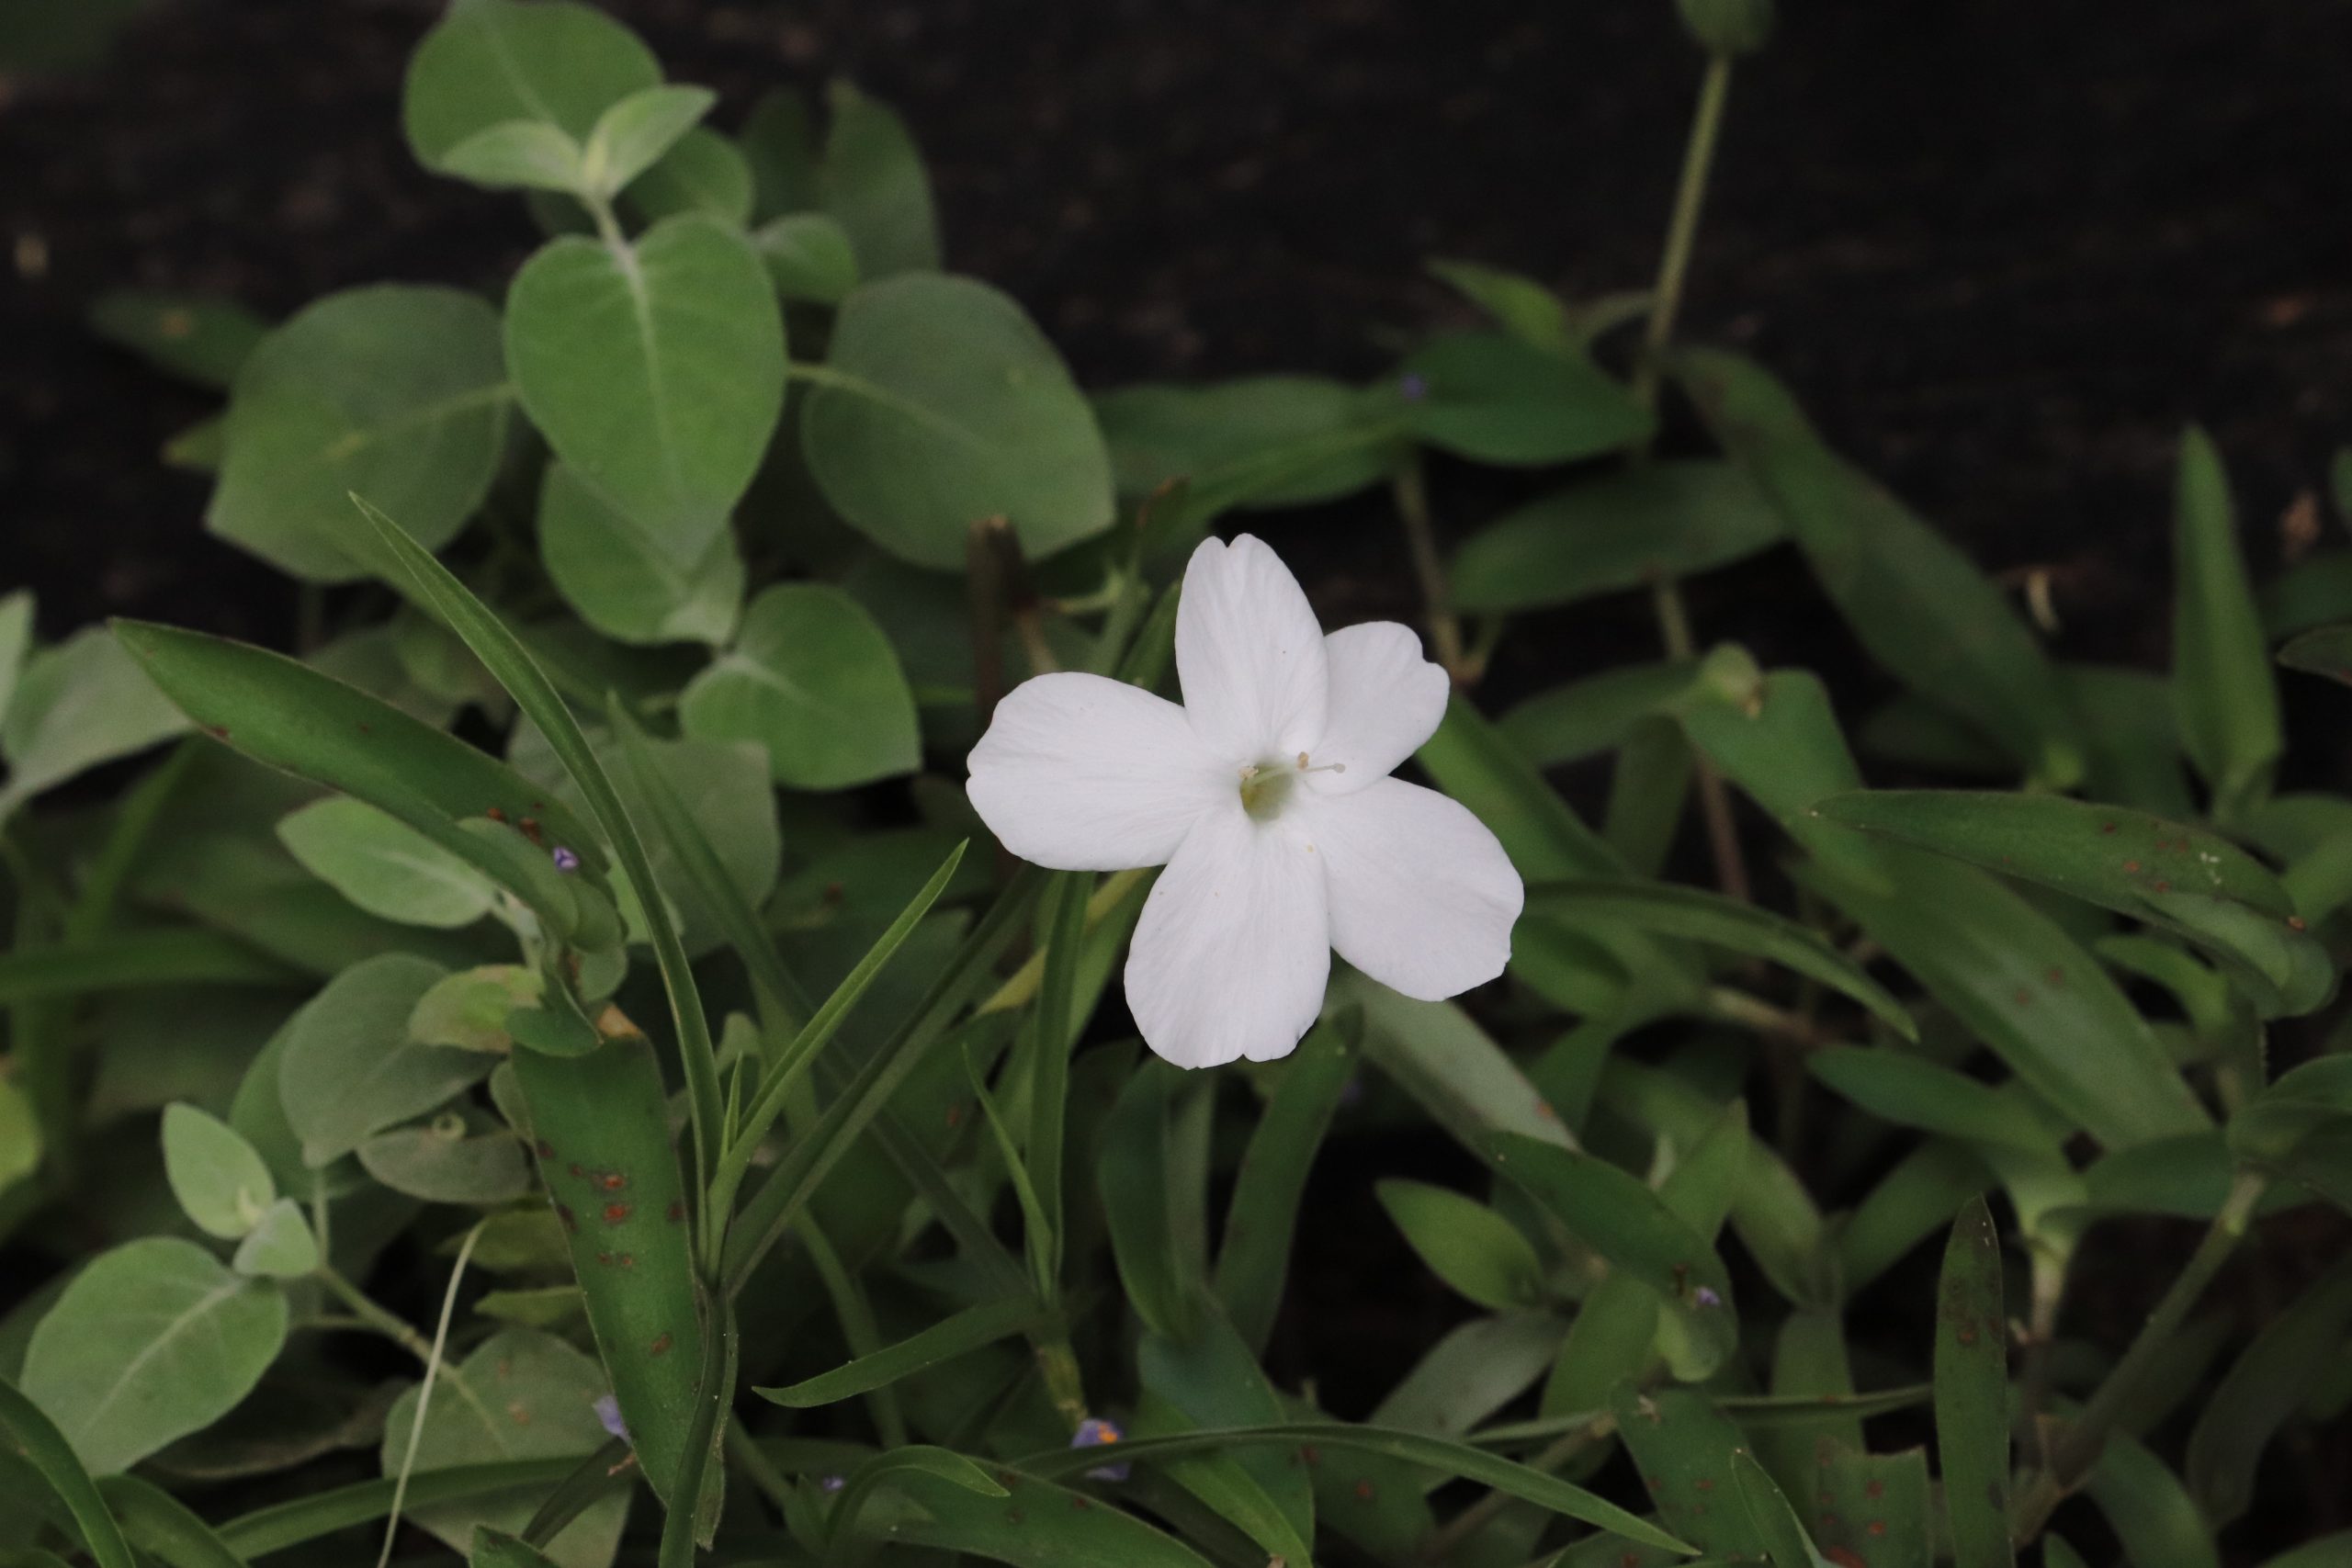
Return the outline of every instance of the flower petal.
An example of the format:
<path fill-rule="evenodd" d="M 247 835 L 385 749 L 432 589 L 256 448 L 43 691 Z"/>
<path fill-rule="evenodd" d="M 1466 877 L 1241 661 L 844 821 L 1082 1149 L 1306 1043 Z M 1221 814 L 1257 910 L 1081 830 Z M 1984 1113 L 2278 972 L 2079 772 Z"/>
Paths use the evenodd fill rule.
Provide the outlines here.
<path fill-rule="evenodd" d="M 1310 748 L 1312 762 L 1318 767 L 1336 762 L 1345 770 L 1308 774 L 1317 791 L 1332 795 L 1353 794 L 1387 776 L 1428 739 L 1442 718 L 1452 684 L 1443 668 L 1423 657 L 1419 637 L 1408 627 L 1395 622 L 1375 622 L 1343 628 L 1325 637 L 1329 676 L 1328 720 L 1321 739 Z"/>
<path fill-rule="evenodd" d="M 1165 863 L 1197 818 L 1219 798 L 1238 800 L 1236 780 L 1201 748 L 1180 706 L 1132 685 L 1090 673 L 1058 672 L 1033 678 L 1005 695 L 969 759 L 967 795 L 977 811 L 1007 849 L 1020 857 L 1054 869 L 1111 871 Z"/>
<path fill-rule="evenodd" d="M 1241 809 L 1237 795 L 1233 805 L 1203 814 L 1155 886 L 1139 919 L 1125 968 L 1126 998 L 1144 1040 L 1159 1055 L 1182 1067 L 1209 1066 L 1244 1057 L 1264 1061 L 1289 1054 L 1320 1012 L 1330 963 L 1324 879 L 1318 859 L 1287 823 L 1257 823 Z"/>
<path fill-rule="evenodd" d="M 1391 778 L 1345 795 L 1305 795 L 1285 812 L 1325 864 L 1332 944 L 1343 958 L 1374 979 L 1418 1000 L 1441 1000 L 1500 975 L 1510 955 L 1510 932 L 1524 901 L 1522 882 L 1491 831 L 1468 808 L 1437 792 Z"/>
<path fill-rule="evenodd" d="M 1175 651 L 1185 709 L 1196 734 L 1214 755 L 1232 767 L 1291 756 L 1312 746 L 1325 727 L 1328 680 L 1322 630 L 1295 580 L 1270 547 L 1245 534 L 1227 546 L 1211 537 L 1197 547 L 1188 564 L 1177 619 Z"/>

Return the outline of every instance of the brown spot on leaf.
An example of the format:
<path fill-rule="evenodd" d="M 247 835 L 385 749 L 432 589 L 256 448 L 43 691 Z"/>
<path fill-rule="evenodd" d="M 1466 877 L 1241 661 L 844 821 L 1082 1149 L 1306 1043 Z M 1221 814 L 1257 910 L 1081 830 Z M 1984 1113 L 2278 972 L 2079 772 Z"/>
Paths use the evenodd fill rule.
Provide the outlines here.
<path fill-rule="evenodd" d="M 1883 1537 L 1887 1532 L 1888 1527 L 1884 1519 L 1875 1519 L 1868 1522 L 1865 1528 L 1868 1533 L 1874 1537 Z"/>
<path fill-rule="evenodd" d="M 685 1207 L 682 1199 L 673 1199 L 668 1207 L 664 1217 L 671 1223 L 682 1223 L 685 1217 Z"/>
<path fill-rule="evenodd" d="M 1849 1549 L 1842 1546 L 1830 1546 L 1823 1550 L 1823 1557 L 1842 1568 L 1869 1568 L 1866 1561 L 1860 1555 Z"/>
<path fill-rule="evenodd" d="M 2128 874 L 2137 873 L 2142 869 L 2140 862 L 2135 859 L 2127 859 L 2122 863 L 2122 871 Z"/>
<path fill-rule="evenodd" d="M 2101 829 L 2102 834 L 2112 834 L 2118 831 L 2118 824 L 2111 821 L 2103 824 Z"/>
<path fill-rule="evenodd" d="M 532 1414 L 523 1403 L 518 1401 L 508 1404 L 506 1412 L 512 1423 L 517 1427 L 527 1426 L 532 1422 Z"/>
<path fill-rule="evenodd" d="M 665 1331 L 657 1337 L 649 1347 L 649 1354 L 655 1356 L 662 1355 L 672 1348 L 674 1339 L 670 1333 Z"/>
<path fill-rule="evenodd" d="M 605 1191 L 616 1191 L 627 1187 L 628 1179 L 625 1174 L 617 1171 L 597 1172 L 593 1179 L 596 1186 Z"/>
<path fill-rule="evenodd" d="M 544 844 L 544 838 L 539 822 L 536 818 L 526 816 L 521 819 L 519 826 L 524 834 L 534 845 Z"/>
<path fill-rule="evenodd" d="M 500 807 L 493 805 L 485 808 L 484 816 L 492 821 L 503 824 L 508 820 L 507 814 Z"/>
<path fill-rule="evenodd" d="M 541 1160 L 554 1159 L 556 1152 L 552 1145 L 546 1138 L 539 1138 L 536 1145 L 536 1153 Z"/>
<path fill-rule="evenodd" d="M 230 738 L 231 732 L 227 726 L 216 725 L 209 725 L 205 727 L 206 733 L 218 739 L 225 741 Z"/>
<path fill-rule="evenodd" d="M 2290 930 L 2299 932 L 2304 931 L 2308 930 L 2307 922 L 2301 917 L 2291 916 L 2287 919 L 2286 923 Z"/>
<path fill-rule="evenodd" d="M 1366 1502 L 1372 1501 L 1375 1495 L 1375 1490 L 1371 1481 L 1360 1479 L 1354 1483 L 1352 1490 L 1355 1496 L 1360 1500 Z"/>
<path fill-rule="evenodd" d="M 1321 1457 L 1319 1450 L 1315 1444 L 1301 1445 L 1299 1451 L 1299 1458 L 1306 1464 L 1312 1466 L 1319 1464 Z"/>
<path fill-rule="evenodd" d="M 1874 1500 L 1883 1496 L 1885 1491 L 1883 1481 L 1873 1478 L 1866 1482 L 1863 1489 L 1865 1497 Z"/>
<path fill-rule="evenodd" d="M 2154 890 L 2159 893 L 2165 893 L 2170 891 L 2172 886 L 2168 880 L 2159 879 L 2153 884 Z"/>
<path fill-rule="evenodd" d="M 2020 986 L 2016 989 L 2013 998 L 2016 1004 L 2021 1007 L 2030 1006 L 2034 998 L 2029 987 Z"/>
<path fill-rule="evenodd" d="M 1716 1487 L 1716 1482 L 1711 1478 L 1702 1477 L 1695 1482 L 1695 1489 L 1702 1493 L 1711 1492 Z"/>
<path fill-rule="evenodd" d="M 1072 1512 L 1084 1512 L 1091 1508 L 1091 1505 L 1090 1500 L 1082 1495 L 1073 1495 L 1071 1498 Z"/>
<path fill-rule="evenodd" d="M 603 1211 L 603 1219 L 609 1224 L 617 1224 L 627 1220 L 632 1212 L 631 1205 L 625 1202 L 614 1202 L 606 1205 Z"/>
<path fill-rule="evenodd" d="M 2054 987 L 2064 987 L 2065 980 L 2065 973 L 2062 966 L 2052 964 L 2046 972 L 2044 976 L 2046 983 Z"/>

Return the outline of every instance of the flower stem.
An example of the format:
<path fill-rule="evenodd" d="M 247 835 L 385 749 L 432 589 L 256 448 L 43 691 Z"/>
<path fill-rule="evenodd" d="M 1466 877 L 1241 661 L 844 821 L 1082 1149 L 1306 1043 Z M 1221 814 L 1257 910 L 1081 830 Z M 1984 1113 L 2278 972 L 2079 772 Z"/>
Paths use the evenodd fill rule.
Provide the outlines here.
<path fill-rule="evenodd" d="M 2097 1390 L 2080 1416 L 2052 1446 L 2048 1460 L 2018 1502 L 2012 1515 L 2012 1538 L 2022 1543 L 2037 1536 L 2056 1506 L 2097 1461 L 2109 1432 L 2141 1382 L 2162 1359 L 2199 1298 L 2245 1235 L 2253 1213 L 2268 1185 L 2267 1173 L 2242 1168 L 2201 1241 L 2120 1360 Z"/>
<path fill-rule="evenodd" d="M 1665 351 L 1671 339 L 1686 280 L 1727 95 L 1732 67 L 1731 56 L 1719 53 L 1712 56 L 1701 87 L 1653 295 L 1641 358 L 1635 367 L 1633 393 L 1645 407 L 1656 409 Z"/>
<path fill-rule="evenodd" d="M 1423 594 L 1429 628 L 1439 661 L 1457 685 L 1465 685 L 1475 677 L 1466 663 L 1461 623 L 1453 607 L 1450 584 L 1437 544 L 1421 462 L 1417 454 L 1408 457 L 1396 472 L 1393 480 L 1395 502 Z"/>
<path fill-rule="evenodd" d="M 1658 403 L 1665 352 L 1671 340 L 1688 274 L 1731 78 L 1731 56 L 1720 53 L 1712 56 L 1701 86 L 1651 301 L 1642 351 L 1634 370 L 1633 395 L 1645 408 L 1655 411 Z M 1753 894 L 1724 782 L 1711 761 L 1701 756 L 1694 769 L 1702 812 L 1719 886 L 1727 896 L 1747 902 Z M 1668 656 L 1679 660 L 1694 657 L 1695 642 L 1677 581 L 1666 576 L 1653 585 L 1654 607 Z M 1645 446 L 1636 459 L 1646 459 Z"/>
<path fill-rule="evenodd" d="M 423 1362 L 431 1363 L 433 1348 L 417 1329 L 375 1302 L 345 1275 L 322 1261 L 315 1271 L 315 1278 L 349 1308 L 356 1318 L 371 1329 L 393 1340 Z"/>

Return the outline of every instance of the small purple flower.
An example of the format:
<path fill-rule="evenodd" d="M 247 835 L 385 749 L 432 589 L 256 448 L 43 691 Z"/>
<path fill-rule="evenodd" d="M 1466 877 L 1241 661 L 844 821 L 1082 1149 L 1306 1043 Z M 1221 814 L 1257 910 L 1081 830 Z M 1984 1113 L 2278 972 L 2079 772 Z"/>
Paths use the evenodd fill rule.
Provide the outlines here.
<path fill-rule="evenodd" d="M 1719 1307 L 1722 1303 L 1722 1298 L 1711 1288 L 1701 1284 L 1695 1292 L 1695 1300 L 1701 1307 Z"/>
<path fill-rule="evenodd" d="M 840 1473 L 829 1473 L 820 1477 L 819 1483 L 821 1491 L 827 1494 L 837 1494 L 846 1487 L 846 1477 Z"/>
<path fill-rule="evenodd" d="M 1404 400 L 1409 402 L 1418 402 L 1426 398 L 1429 390 L 1429 384 L 1425 377 L 1417 372 L 1408 372 L 1401 377 L 1398 385 L 1399 391 Z"/>
<path fill-rule="evenodd" d="M 578 871 L 581 865 L 581 858 L 577 852 L 569 847 L 558 846 L 551 851 L 552 863 L 560 873 L 570 874 Z"/>
<path fill-rule="evenodd" d="M 593 1407 L 605 1429 L 612 1436 L 627 1441 L 633 1441 L 619 1410 L 616 1396 L 608 1393 L 597 1397 L 594 1402 Z"/>
<path fill-rule="evenodd" d="M 1069 1444 L 1073 1450 L 1112 1445 L 1121 1440 L 1125 1434 L 1116 1425 L 1106 1419 L 1088 1417 L 1081 1421 Z M 1131 1473 L 1131 1465 L 1123 1462 L 1093 1468 L 1086 1472 L 1089 1478 L 1109 1482 L 1125 1482 Z"/>

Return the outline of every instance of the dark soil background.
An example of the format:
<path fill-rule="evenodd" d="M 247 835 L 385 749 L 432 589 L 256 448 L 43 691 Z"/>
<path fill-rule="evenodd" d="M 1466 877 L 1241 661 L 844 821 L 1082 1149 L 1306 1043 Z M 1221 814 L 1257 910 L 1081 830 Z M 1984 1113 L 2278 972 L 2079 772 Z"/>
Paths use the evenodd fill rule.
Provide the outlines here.
<path fill-rule="evenodd" d="M 2352 3 L 2324 0 L 2052 5 L 2047 0 L 1790 0 L 1771 48 L 1739 70 L 1684 319 L 1687 334 L 1737 344 L 1788 378 L 1830 438 L 1999 573 L 2052 568 L 2063 654 L 2157 665 L 2166 659 L 2170 466 L 2182 423 L 2205 421 L 2229 457 L 2258 571 L 2278 556 L 2281 522 L 2352 432 L 2352 160 L 2345 154 Z M 1432 254 L 1514 266 L 1583 296 L 1647 284 L 1701 67 L 1665 0 L 1090 0 L 809 1 L 611 0 L 681 78 L 719 87 L 729 128 L 765 87 L 848 75 L 904 111 L 930 155 L 952 264 L 1008 288 L 1030 308 L 1089 387 L 1278 370 L 1376 375 L 1412 335 L 1464 312 L 1419 266 Z M 88 301 L 128 284 L 225 294 L 276 316 L 329 290 L 384 278 L 447 280 L 495 292 L 537 239 L 515 203 L 426 175 L 397 133 L 398 85 L 408 51 L 439 9 L 429 0 L 157 0 L 94 66 L 0 83 L 0 586 L 34 585 L 45 636 L 109 613 L 153 616 L 283 645 L 293 634 L 292 586 L 201 531 L 204 482 L 160 465 L 158 446 L 212 406 L 87 334 Z M 1357 1145 L 1320 1166 L 1298 1277 L 1312 1333 L 1286 1332 L 1281 1375 L 1322 1374 L 1335 1406 L 1358 1410 L 1462 1309 L 1419 1280 L 1362 1189 L 1400 1161 Z M 1335 621 L 1410 611 L 1410 577 L 1384 500 L 1265 522 Z M 1693 585 L 1701 638 L 1739 637 L 1769 662 L 1849 665 L 1852 650 L 1787 555 Z M 1533 618 L 1503 645 L 1498 698 L 1656 649 L 1643 604 Z M 2086 1269 L 2083 1325 L 2119 1345 L 2187 1241 L 2163 1227 L 2115 1241 L 2117 1280 Z M 1441 469 L 1441 521 L 1459 532 L 1496 504 L 1494 487 Z M 1931 1286 L 1933 1258 L 1879 1289 L 1911 1333 Z M 2298 691 L 2304 740 L 2342 711 Z"/>

